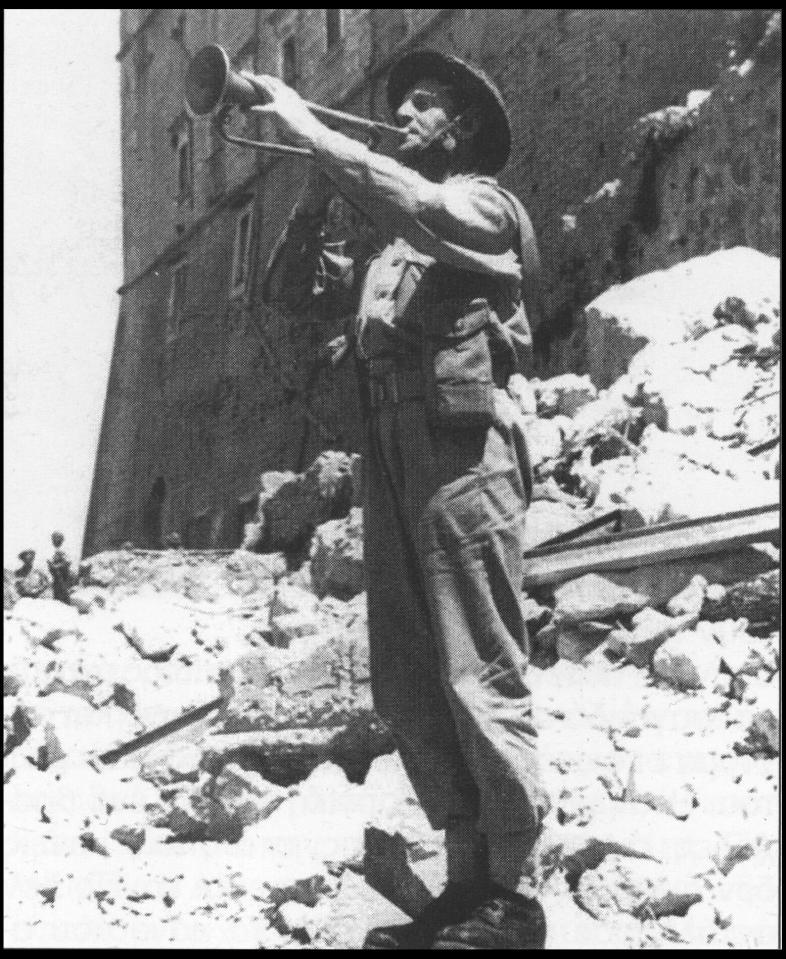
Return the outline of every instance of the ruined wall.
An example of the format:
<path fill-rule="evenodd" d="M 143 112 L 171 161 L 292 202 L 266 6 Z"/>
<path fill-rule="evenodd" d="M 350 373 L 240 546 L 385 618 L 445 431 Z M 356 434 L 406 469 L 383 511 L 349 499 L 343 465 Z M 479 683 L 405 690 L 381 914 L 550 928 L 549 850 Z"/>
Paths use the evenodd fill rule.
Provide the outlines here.
<path fill-rule="evenodd" d="M 771 255 L 780 256 L 781 228 L 781 115 L 782 85 L 780 13 L 771 17 L 764 34 L 743 61 L 722 71 L 713 87 L 682 106 L 672 106 L 642 117 L 629 131 L 620 156 L 616 180 L 597 184 L 585 201 L 568 207 L 562 219 L 562 237 L 554 257 L 553 294 L 559 299 L 555 312 L 571 323 L 553 326 L 540 358 L 543 375 L 568 369 L 586 371 L 582 308 L 610 285 L 717 250 L 743 245 Z"/>
<path fill-rule="evenodd" d="M 323 448 L 359 449 L 361 438 L 351 365 L 336 375 L 311 373 L 320 346 L 341 330 L 339 316 L 294 327 L 259 303 L 259 275 L 296 195 L 304 170 L 302 162 L 223 146 L 203 120 L 188 127 L 182 100 L 183 78 L 191 55 L 207 42 L 221 42 L 239 66 L 280 74 L 282 44 L 289 35 L 297 38 L 297 86 L 307 98 L 373 116 L 385 116 L 384 81 L 389 64 L 403 49 L 423 43 L 472 59 L 497 79 L 509 104 L 514 135 L 514 154 L 501 179 L 524 200 L 534 220 L 547 268 L 543 355 L 548 359 L 551 339 L 568 331 L 573 315 L 575 278 L 559 272 L 563 250 L 562 213 L 616 174 L 627 131 L 638 117 L 667 103 L 683 102 L 689 89 L 711 86 L 727 56 L 726 41 L 736 17 L 735 11 L 493 10 L 344 10 L 341 42 L 326 49 L 324 10 L 152 10 L 124 10 L 118 59 L 122 73 L 123 118 L 125 283 L 84 548 L 86 554 L 127 539 L 153 546 L 155 529 L 179 529 L 193 545 L 236 545 L 244 507 L 265 469 L 303 467 Z M 254 207 L 254 242 L 250 276 L 241 297 L 230 296 L 230 276 L 237 221 L 249 199 Z M 188 263 L 177 335 L 166 333 L 173 270 L 183 260 Z M 193 148 L 192 188 L 179 191 L 175 145 L 188 129 Z M 311 425 L 302 405 L 307 394 L 323 426 Z M 253 119 L 244 133 L 266 136 L 265 123 Z"/>

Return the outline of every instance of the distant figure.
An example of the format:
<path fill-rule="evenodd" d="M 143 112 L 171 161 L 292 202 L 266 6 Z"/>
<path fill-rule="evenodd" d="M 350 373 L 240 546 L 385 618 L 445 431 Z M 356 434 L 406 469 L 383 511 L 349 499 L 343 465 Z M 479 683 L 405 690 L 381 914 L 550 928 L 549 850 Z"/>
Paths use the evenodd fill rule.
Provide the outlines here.
<path fill-rule="evenodd" d="M 70 560 L 62 549 L 64 538 L 62 532 L 54 531 L 51 538 L 55 550 L 52 557 L 48 562 L 48 566 L 52 579 L 53 594 L 55 599 L 66 604 L 70 604 L 70 595 L 71 589 L 74 584 Z"/>
<path fill-rule="evenodd" d="M 49 580 L 43 572 L 34 568 L 35 550 L 27 549 L 19 553 L 19 558 L 22 562 L 22 566 L 15 571 L 15 587 L 20 597 L 39 598 L 45 593 L 49 586 Z"/>
<path fill-rule="evenodd" d="M 166 536 L 165 541 L 165 547 L 168 549 L 182 549 L 182 540 L 180 534 L 177 532 L 173 531 Z"/>
<path fill-rule="evenodd" d="M 129 552 L 134 550 L 134 544 L 130 541 L 123 542 L 120 547 L 120 550 Z"/>

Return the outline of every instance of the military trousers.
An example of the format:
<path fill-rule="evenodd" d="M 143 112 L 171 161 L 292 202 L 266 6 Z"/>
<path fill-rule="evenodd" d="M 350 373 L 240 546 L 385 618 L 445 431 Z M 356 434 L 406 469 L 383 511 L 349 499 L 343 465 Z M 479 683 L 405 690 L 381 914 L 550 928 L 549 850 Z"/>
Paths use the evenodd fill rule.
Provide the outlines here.
<path fill-rule="evenodd" d="M 457 429 L 431 426 L 421 400 L 414 399 L 380 405 L 368 414 L 365 465 L 364 534 L 372 690 L 375 708 L 391 727 L 409 778 L 433 829 L 444 829 L 452 819 L 472 819 L 488 842 L 489 857 L 507 857 L 505 870 L 532 875 L 533 849 L 549 804 L 539 773 L 530 691 L 527 685 L 528 647 L 521 603 L 523 534 L 527 502 L 517 448 L 506 425 Z"/>

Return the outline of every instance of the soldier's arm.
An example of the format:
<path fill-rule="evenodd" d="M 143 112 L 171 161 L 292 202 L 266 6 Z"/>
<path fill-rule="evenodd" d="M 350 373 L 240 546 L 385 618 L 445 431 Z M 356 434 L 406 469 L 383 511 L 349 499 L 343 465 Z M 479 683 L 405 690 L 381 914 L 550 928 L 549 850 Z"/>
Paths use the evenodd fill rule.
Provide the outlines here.
<path fill-rule="evenodd" d="M 270 102 L 258 109 L 271 115 L 282 129 L 287 139 L 312 150 L 316 161 L 345 197 L 360 209 L 386 234 L 404 238 L 421 251 L 456 266 L 496 273 L 511 272 L 510 249 L 516 227 L 503 199 L 491 198 L 492 188 L 485 197 L 470 185 L 457 183 L 435 184 L 391 158 L 380 155 L 359 142 L 327 127 L 316 118 L 299 95 L 276 77 L 249 77 Z M 467 251 L 483 255 L 483 263 L 467 255 Z"/>
<path fill-rule="evenodd" d="M 393 159 L 373 152 L 363 145 L 324 127 L 324 132 L 313 138 L 312 147 L 321 166 L 341 191 L 383 229 L 406 240 L 422 252 L 458 266 L 466 266 L 461 250 L 468 250 L 487 255 L 494 264 L 494 257 L 504 256 L 511 247 L 516 227 L 508 205 L 500 193 L 487 184 L 453 180 L 445 184 L 434 183 Z"/>

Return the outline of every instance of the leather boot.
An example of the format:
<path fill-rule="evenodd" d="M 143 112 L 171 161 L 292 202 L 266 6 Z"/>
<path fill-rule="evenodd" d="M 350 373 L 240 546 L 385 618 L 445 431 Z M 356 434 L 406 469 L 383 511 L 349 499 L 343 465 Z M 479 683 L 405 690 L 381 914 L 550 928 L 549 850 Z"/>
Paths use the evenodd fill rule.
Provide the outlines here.
<path fill-rule="evenodd" d="M 430 948 L 439 950 L 502 949 L 545 949 L 546 921 L 543 909 L 539 902 L 497 887 L 464 919 L 438 931 Z"/>
<path fill-rule="evenodd" d="M 455 883 L 448 885 L 438 897 L 432 900 L 419 917 L 410 923 L 384 927 L 378 927 L 369 931 L 364 942 L 363 949 L 405 949 L 430 948 L 438 932 L 443 928 L 466 918 L 478 903 L 488 896 L 488 887 Z"/>

